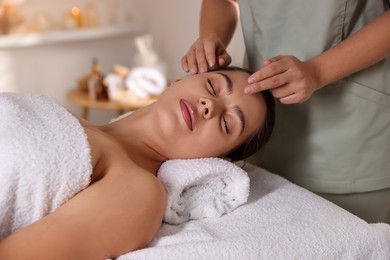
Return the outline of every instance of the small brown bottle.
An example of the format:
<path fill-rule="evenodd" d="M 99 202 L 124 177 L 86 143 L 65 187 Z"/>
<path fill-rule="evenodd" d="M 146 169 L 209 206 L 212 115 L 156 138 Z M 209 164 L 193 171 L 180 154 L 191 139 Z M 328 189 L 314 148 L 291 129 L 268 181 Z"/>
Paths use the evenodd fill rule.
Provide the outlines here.
<path fill-rule="evenodd" d="M 88 80 L 88 89 L 89 97 L 94 100 L 108 100 L 108 94 L 107 85 L 106 87 L 103 81 L 104 77 L 104 76 L 102 72 L 101 67 L 97 59 L 95 57 L 92 62 L 92 68 L 90 76 Z"/>

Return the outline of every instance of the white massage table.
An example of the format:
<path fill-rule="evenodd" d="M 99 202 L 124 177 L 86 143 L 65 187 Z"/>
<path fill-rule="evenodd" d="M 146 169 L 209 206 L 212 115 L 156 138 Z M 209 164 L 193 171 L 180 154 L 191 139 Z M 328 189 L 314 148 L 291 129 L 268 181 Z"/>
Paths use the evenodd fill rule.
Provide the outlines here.
<path fill-rule="evenodd" d="M 281 177 L 270 173 L 258 167 L 248 164 L 244 167 L 249 173 L 251 180 L 251 189 L 248 202 L 230 213 L 219 218 L 190 221 L 178 226 L 163 224 L 157 236 L 146 248 L 120 256 L 117 260 L 143 259 L 160 260 L 188 260 L 261 259 L 364 259 L 370 259 L 379 260 L 390 259 L 390 226 L 386 224 L 369 224 L 339 207 L 306 190 L 295 185 Z"/>

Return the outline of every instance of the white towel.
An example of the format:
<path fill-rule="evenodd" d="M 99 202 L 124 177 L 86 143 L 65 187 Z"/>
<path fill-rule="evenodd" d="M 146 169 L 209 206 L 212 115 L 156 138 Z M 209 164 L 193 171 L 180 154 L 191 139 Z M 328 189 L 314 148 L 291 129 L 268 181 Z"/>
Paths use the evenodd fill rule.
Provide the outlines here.
<path fill-rule="evenodd" d="M 19 229 L 24 227 L 52 212 L 84 188 L 88 186 L 92 170 L 89 145 L 84 131 L 78 120 L 65 109 L 57 104 L 54 99 L 47 96 L 39 95 L 8 93 L 0 93 L 0 240 Z"/>
<path fill-rule="evenodd" d="M 128 89 L 138 97 L 145 99 L 149 98 L 151 96 L 157 96 L 161 94 L 165 90 L 167 86 L 167 82 L 165 77 L 162 72 L 158 69 L 152 66 L 144 66 L 142 67 L 138 67 L 131 70 L 126 80 L 126 85 Z"/>
<path fill-rule="evenodd" d="M 206 218 L 216 218 L 230 212 L 246 202 L 249 195 L 249 178 L 246 172 L 235 164 L 219 158 L 204 158 L 200 159 L 176 160 L 170 160 L 162 164 L 157 175 L 164 185 L 168 195 L 168 202 L 164 217 L 164 222 L 172 224 L 180 224 L 190 220 Z"/>
<path fill-rule="evenodd" d="M 251 182 L 251 190 L 248 202 L 230 213 L 216 219 L 205 219 L 187 222 L 180 225 L 163 224 L 156 237 L 147 247 L 118 257 L 117 260 L 169 260 L 174 259 L 197 260 L 209 260 L 213 259 L 230 260 L 246 259 L 251 260 L 265 259 L 280 260 L 310 260 L 314 259 L 325 260 L 331 259 L 350 260 L 390 260 L 390 226 L 386 224 L 369 224 L 339 207 L 308 191 L 295 185 L 279 176 L 270 173 L 263 169 L 248 164 L 245 168 L 249 175 Z"/>

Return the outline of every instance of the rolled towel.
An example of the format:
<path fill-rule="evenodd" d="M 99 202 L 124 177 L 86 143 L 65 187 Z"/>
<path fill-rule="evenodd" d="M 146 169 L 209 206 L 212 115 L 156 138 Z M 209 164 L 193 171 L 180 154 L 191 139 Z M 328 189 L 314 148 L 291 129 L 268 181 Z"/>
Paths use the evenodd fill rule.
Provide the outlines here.
<path fill-rule="evenodd" d="M 203 158 L 199 159 L 175 160 L 170 160 L 162 164 L 157 175 L 164 185 L 168 195 L 168 202 L 163 221 L 169 224 L 180 224 L 190 220 L 209 218 L 216 218 L 230 212 L 247 201 L 249 194 L 249 177 L 245 171 L 235 164 L 219 158 Z"/>
<path fill-rule="evenodd" d="M 146 67 L 141 67 L 133 69 L 129 74 L 126 80 L 126 84 L 127 88 L 137 96 L 141 98 L 147 99 L 151 96 L 158 96 L 166 89 L 167 85 L 166 79 L 162 72 L 160 72 L 157 68 L 145 66 Z"/>

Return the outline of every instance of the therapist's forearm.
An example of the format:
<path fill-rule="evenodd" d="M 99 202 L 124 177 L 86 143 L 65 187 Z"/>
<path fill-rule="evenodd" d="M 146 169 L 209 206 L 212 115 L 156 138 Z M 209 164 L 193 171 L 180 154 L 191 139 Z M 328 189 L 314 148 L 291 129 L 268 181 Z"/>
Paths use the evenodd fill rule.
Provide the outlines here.
<path fill-rule="evenodd" d="M 387 11 L 369 23 L 353 35 L 351 36 L 334 47 L 307 61 L 308 63 L 313 65 L 316 69 L 319 82 L 319 87 L 322 87 L 368 67 L 389 56 L 390 54 L 390 11 Z"/>
<path fill-rule="evenodd" d="M 238 6 L 237 1 L 229 0 L 203 0 L 201 9 L 200 24 L 200 29 L 199 33 L 201 38 L 203 37 L 207 37 L 212 35 L 216 35 L 224 44 L 226 46 L 228 45 L 233 35 L 236 28 L 239 15 Z"/>

